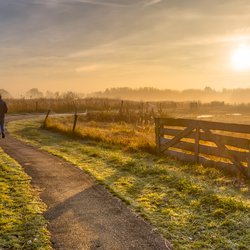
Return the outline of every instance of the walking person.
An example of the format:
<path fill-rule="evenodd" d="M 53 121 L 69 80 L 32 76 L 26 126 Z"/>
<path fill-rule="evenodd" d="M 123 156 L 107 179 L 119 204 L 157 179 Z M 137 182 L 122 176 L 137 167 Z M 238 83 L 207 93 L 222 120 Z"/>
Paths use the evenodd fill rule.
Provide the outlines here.
<path fill-rule="evenodd" d="M 2 99 L 1 93 L 0 95 L 0 127 L 2 138 L 5 138 L 4 122 L 5 113 L 7 113 L 8 109 L 6 104 Z"/>

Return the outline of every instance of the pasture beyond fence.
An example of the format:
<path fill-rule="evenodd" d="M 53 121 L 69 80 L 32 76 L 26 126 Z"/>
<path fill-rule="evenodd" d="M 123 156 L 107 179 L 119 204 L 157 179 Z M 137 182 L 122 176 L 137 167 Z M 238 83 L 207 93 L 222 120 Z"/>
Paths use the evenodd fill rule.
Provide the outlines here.
<path fill-rule="evenodd" d="M 158 153 L 163 153 L 189 162 L 200 163 L 204 165 L 225 169 L 232 173 L 241 173 L 249 178 L 250 176 L 250 125 L 214 122 L 185 119 L 159 118 L 155 118 L 155 122 L 156 144 Z"/>

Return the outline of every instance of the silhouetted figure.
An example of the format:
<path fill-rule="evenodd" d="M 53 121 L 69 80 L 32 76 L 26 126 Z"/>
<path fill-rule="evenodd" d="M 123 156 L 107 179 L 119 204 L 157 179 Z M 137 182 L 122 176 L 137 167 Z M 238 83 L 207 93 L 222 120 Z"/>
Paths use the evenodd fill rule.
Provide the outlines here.
<path fill-rule="evenodd" d="M 2 100 L 2 96 L 0 94 L 0 128 L 2 136 L 2 138 L 5 138 L 4 123 L 5 112 L 6 114 L 8 110 L 6 103 Z"/>

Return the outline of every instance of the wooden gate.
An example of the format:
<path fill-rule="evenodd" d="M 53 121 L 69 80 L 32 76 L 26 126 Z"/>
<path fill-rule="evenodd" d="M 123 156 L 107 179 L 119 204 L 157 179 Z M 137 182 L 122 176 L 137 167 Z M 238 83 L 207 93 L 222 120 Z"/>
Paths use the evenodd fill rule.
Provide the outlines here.
<path fill-rule="evenodd" d="M 194 162 L 226 169 L 232 172 L 240 172 L 249 177 L 250 175 L 250 125 L 236 124 L 184 119 L 162 118 L 155 118 L 156 145 L 158 153 L 162 153 L 177 157 L 182 160 Z"/>

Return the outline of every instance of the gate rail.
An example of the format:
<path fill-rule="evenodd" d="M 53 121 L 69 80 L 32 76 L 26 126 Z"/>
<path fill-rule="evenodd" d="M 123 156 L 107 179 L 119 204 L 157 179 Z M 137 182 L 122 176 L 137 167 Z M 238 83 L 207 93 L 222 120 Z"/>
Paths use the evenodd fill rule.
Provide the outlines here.
<path fill-rule="evenodd" d="M 160 118 L 155 118 L 155 128 L 157 152 L 171 155 L 183 160 L 217 167 L 226 169 L 232 172 L 240 172 L 250 178 L 250 125 L 240 124 L 226 123 L 205 121 L 186 119 Z"/>

